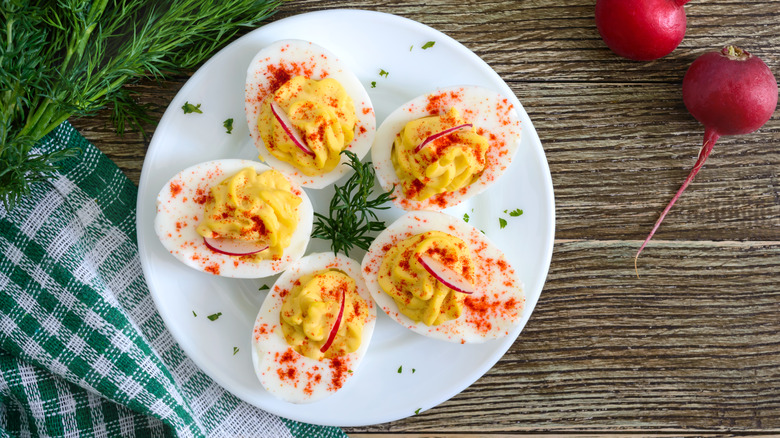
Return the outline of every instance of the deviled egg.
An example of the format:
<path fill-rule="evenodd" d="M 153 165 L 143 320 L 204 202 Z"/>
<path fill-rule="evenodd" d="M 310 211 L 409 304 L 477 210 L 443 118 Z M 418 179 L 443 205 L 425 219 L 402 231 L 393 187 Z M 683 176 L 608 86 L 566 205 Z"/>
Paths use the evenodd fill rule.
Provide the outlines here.
<path fill-rule="evenodd" d="M 372 150 L 372 160 L 381 186 L 387 191 L 393 190 L 396 205 L 406 210 L 440 210 L 457 204 L 486 190 L 509 166 L 520 142 L 520 121 L 515 107 L 506 97 L 494 91 L 479 86 L 457 86 L 440 89 L 413 99 L 392 112 L 379 127 Z"/>
<path fill-rule="evenodd" d="M 324 48 L 307 41 L 290 39 L 275 42 L 260 50 L 250 64 L 247 74 L 245 93 L 245 108 L 250 134 L 262 160 L 286 174 L 294 181 L 305 187 L 322 188 L 332 183 L 348 172 L 350 168 L 339 164 L 347 160 L 341 152 L 348 149 L 361 158 L 367 153 L 374 139 L 376 123 L 373 107 L 367 92 L 356 76 L 333 54 Z"/>
<path fill-rule="evenodd" d="M 376 309 L 361 275 L 359 263 L 342 255 L 330 253 L 315 253 L 302 258 L 282 274 L 268 293 L 257 316 L 252 336 L 254 369 L 262 386 L 274 396 L 291 403 L 306 403 L 320 400 L 339 391 L 356 372 L 366 352 L 372 336 L 376 320 Z"/>
<path fill-rule="evenodd" d="M 461 220 L 440 212 L 430 211 L 415 211 L 407 213 L 394 222 L 375 239 L 362 262 L 362 271 L 368 288 L 379 307 L 394 320 L 413 331 L 432 338 L 461 343 L 478 343 L 508 335 L 520 322 L 525 300 L 521 282 L 503 254 L 482 232 Z"/>
<path fill-rule="evenodd" d="M 313 207 L 305 192 L 281 173 L 261 163 L 237 159 L 227 159 L 201 163 L 181 171 L 164 185 L 157 198 L 157 214 L 155 218 L 155 230 L 164 247 L 175 257 L 186 265 L 198 270 L 221 276 L 244 278 L 261 278 L 279 273 L 303 256 L 309 241 L 313 222 Z"/>

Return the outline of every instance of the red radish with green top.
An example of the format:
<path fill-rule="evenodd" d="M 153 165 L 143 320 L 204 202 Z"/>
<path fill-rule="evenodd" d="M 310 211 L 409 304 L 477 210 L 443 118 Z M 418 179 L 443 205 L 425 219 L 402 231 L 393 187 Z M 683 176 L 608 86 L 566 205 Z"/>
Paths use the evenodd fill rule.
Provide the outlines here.
<path fill-rule="evenodd" d="M 763 126 L 771 117 L 776 107 L 778 98 L 778 86 L 774 75 L 762 60 L 735 46 L 728 46 L 720 51 L 715 51 L 703 54 L 693 62 L 684 76 L 682 88 L 683 100 L 687 109 L 705 128 L 704 141 L 697 160 L 685 181 L 659 217 L 651 231 L 636 254 L 635 262 L 641 252 L 652 237 L 668 212 L 701 168 L 708 157 L 716 141 L 723 135 L 737 135 L 751 133 Z"/>
<path fill-rule="evenodd" d="M 629 59 L 643 61 L 658 59 L 672 52 L 681 42 L 685 35 L 687 21 L 683 6 L 690 0 L 597 0 L 595 10 L 596 25 L 603 40 L 614 53 Z"/>

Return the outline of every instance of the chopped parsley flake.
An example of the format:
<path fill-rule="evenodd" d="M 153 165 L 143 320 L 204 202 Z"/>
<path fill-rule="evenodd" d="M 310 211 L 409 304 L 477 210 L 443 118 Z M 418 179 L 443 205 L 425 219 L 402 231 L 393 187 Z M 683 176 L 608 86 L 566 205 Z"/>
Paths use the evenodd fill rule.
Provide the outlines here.
<path fill-rule="evenodd" d="M 346 371 L 348 371 L 348 373 L 352 374 L 353 372 L 354 371 L 350 369 Z"/>
<path fill-rule="evenodd" d="M 233 347 L 233 355 L 236 355 L 238 353 L 239 349 L 238 347 Z"/>
<path fill-rule="evenodd" d="M 402 373 L 402 366 L 399 366 L 398 371 L 397 369 L 397 373 Z"/>
<path fill-rule="evenodd" d="M 412 369 L 412 373 L 415 373 L 416 370 L 413 368 Z"/>
<path fill-rule="evenodd" d="M 413 47 L 413 45 L 411 45 L 409 51 L 412 51 Z"/>
<path fill-rule="evenodd" d="M 420 413 L 421 409 L 422 408 L 419 408 L 414 411 L 415 415 L 418 415 Z"/>
<path fill-rule="evenodd" d="M 268 290 L 271 288 L 268 285 L 264 284 L 263 285 L 259 287 L 258 291 L 261 291 Z"/>
<path fill-rule="evenodd" d="M 463 217 L 463 221 L 468 223 L 469 221 L 469 216 L 468 214 L 464 214 Z"/>
<path fill-rule="evenodd" d="M 522 215 L 523 214 L 523 210 L 521 209 L 515 209 L 508 214 L 513 217 L 518 217 Z"/>
<path fill-rule="evenodd" d="M 185 115 L 186 114 L 193 113 L 197 113 L 202 114 L 202 110 L 200 108 L 201 104 L 194 105 L 189 103 L 190 102 L 185 102 L 185 104 L 181 107 Z"/>
<path fill-rule="evenodd" d="M 210 321 L 214 321 L 218 319 L 222 314 L 223 313 L 219 312 L 211 315 L 208 315 L 207 317 Z"/>
<path fill-rule="evenodd" d="M 507 221 L 503 218 L 499 218 L 499 224 L 501 229 L 505 228 L 507 224 Z"/>
<path fill-rule="evenodd" d="M 380 69 L 379 75 L 382 76 L 384 76 L 386 79 L 389 75 L 389 72 L 385 71 L 384 69 Z"/>
<path fill-rule="evenodd" d="M 228 118 L 230 119 L 226 119 L 223 123 L 224 128 L 225 127 L 227 134 L 232 134 L 233 126 L 233 118 Z"/>
<path fill-rule="evenodd" d="M 371 84 L 371 88 L 376 88 L 376 81 L 372 81 Z"/>
<path fill-rule="evenodd" d="M 196 317 L 197 317 L 197 315 L 195 311 L 192 311 L 193 316 Z"/>
<path fill-rule="evenodd" d="M 427 41 L 422 47 L 423 50 L 427 49 L 434 46 L 435 42 L 436 41 Z"/>

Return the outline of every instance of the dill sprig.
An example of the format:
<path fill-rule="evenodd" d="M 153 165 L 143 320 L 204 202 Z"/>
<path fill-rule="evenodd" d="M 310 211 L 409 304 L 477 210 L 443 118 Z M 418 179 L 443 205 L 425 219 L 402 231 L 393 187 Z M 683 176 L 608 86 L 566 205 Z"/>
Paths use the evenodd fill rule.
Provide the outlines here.
<path fill-rule="evenodd" d="M 312 237 L 331 241 L 331 247 L 335 254 L 341 252 L 348 256 L 351 249 L 355 246 L 362 249 L 367 250 L 375 237 L 372 233 L 385 230 L 385 222 L 378 219 L 375 210 L 384 210 L 391 207 L 385 203 L 393 199 L 391 192 L 384 192 L 372 199 L 368 199 L 373 194 L 375 179 L 375 173 L 371 162 L 361 163 L 359 158 L 351 151 L 342 151 L 351 160 L 345 164 L 353 168 L 354 172 L 343 186 L 334 185 L 335 192 L 330 203 L 328 216 L 315 212 L 316 219 L 314 223 Z"/>
<path fill-rule="evenodd" d="M 194 68 L 231 39 L 241 28 L 254 27 L 273 12 L 282 0 L 224 0 L 216 2 L 197 0 L 0 0 L 0 79 L 0 201 L 8 211 L 23 196 L 30 193 L 30 184 L 53 176 L 57 161 L 74 155 L 77 151 L 69 150 L 40 155 L 32 152 L 37 142 L 68 118 L 88 116 L 105 107 L 113 106 L 112 121 L 120 134 L 128 125 L 136 128 L 150 120 L 147 107 L 138 104 L 123 85 L 145 78 L 164 79 L 173 73 Z"/>

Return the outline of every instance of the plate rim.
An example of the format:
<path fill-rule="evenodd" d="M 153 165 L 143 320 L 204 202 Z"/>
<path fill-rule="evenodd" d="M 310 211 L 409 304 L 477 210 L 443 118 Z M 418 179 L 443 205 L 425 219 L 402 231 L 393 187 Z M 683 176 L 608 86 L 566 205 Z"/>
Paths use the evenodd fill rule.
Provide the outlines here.
<path fill-rule="evenodd" d="M 530 146 L 537 149 L 538 162 L 534 164 L 539 166 L 543 176 L 542 187 L 547 208 L 544 214 L 549 218 L 543 254 L 539 254 L 543 267 L 534 277 L 539 290 L 531 295 L 525 286 L 526 306 L 530 307 L 528 318 L 504 339 L 493 341 L 507 343 L 506 348 L 500 348 L 484 358 L 479 368 L 472 371 L 469 375 L 477 374 L 475 379 L 465 379 L 461 384 L 452 386 L 442 391 L 442 395 L 430 406 L 422 406 L 421 413 L 451 399 L 474 383 L 491 369 L 512 346 L 530 319 L 543 290 L 552 260 L 555 229 L 555 202 L 553 185 L 548 161 L 537 132 L 522 104 L 509 86 L 494 69 L 475 53 L 464 45 L 440 30 L 406 17 L 384 12 L 346 8 L 338 8 L 303 13 L 285 17 L 258 27 L 230 43 L 211 56 L 187 81 L 179 90 L 172 100 L 194 87 L 194 79 L 215 62 L 215 58 L 242 40 L 251 40 L 253 34 L 272 31 L 277 27 L 287 26 L 299 20 L 345 14 L 387 22 L 399 26 L 407 26 L 423 33 L 432 33 L 459 48 L 474 62 L 483 67 L 487 75 L 492 75 L 501 85 L 500 93 L 508 95 L 518 107 L 523 130 L 528 130 L 532 141 Z M 294 418 L 267 407 L 261 407 L 243 397 L 241 392 L 231 389 L 233 384 L 221 374 L 209 373 L 199 358 L 190 354 L 178 340 L 181 335 L 175 328 L 170 316 L 160 312 L 160 299 L 147 281 L 148 287 L 157 311 L 169 332 L 187 357 L 197 366 L 199 370 L 228 392 L 250 405 L 267 412 L 297 421 L 343 427 L 359 427 L 390 422 L 413 416 L 414 411 L 400 416 L 369 418 L 364 421 L 340 422 L 317 421 L 307 418 Z M 142 255 L 148 253 L 142 233 L 142 214 L 149 206 L 143 207 L 149 199 L 141 197 L 148 189 L 151 164 L 147 158 L 149 150 L 157 146 L 153 135 L 147 149 L 141 171 L 136 202 L 136 232 L 141 265 L 145 281 L 148 277 L 150 268 Z M 162 125 L 176 109 L 168 105 L 157 126 Z"/>

